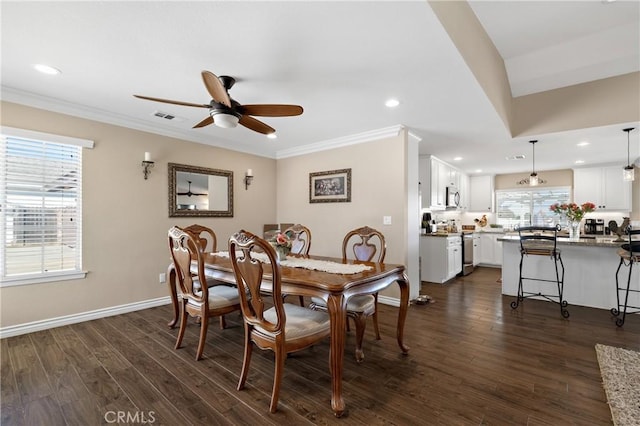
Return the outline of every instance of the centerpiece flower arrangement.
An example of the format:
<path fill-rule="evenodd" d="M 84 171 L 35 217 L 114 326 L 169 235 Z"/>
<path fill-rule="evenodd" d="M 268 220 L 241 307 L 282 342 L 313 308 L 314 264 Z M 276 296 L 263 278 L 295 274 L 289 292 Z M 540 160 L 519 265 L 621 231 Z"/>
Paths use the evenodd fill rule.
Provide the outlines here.
<path fill-rule="evenodd" d="M 291 250 L 292 244 L 290 237 L 284 233 L 277 233 L 270 242 L 275 249 L 276 253 L 278 256 L 279 260 L 284 260 L 286 256 Z"/>
<path fill-rule="evenodd" d="M 580 238 L 580 222 L 586 213 L 595 211 L 596 207 L 594 203 L 586 202 L 578 206 L 576 203 L 562 203 L 564 204 L 557 203 L 550 206 L 550 210 L 556 214 L 563 215 L 569 220 L 569 238 L 576 240 Z"/>
<path fill-rule="evenodd" d="M 576 203 L 562 203 L 564 204 L 557 203 L 550 206 L 551 211 L 557 214 L 566 216 L 569 221 L 574 222 L 580 222 L 586 213 L 592 212 L 596 210 L 595 204 L 590 202 L 586 202 L 578 206 Z"/>

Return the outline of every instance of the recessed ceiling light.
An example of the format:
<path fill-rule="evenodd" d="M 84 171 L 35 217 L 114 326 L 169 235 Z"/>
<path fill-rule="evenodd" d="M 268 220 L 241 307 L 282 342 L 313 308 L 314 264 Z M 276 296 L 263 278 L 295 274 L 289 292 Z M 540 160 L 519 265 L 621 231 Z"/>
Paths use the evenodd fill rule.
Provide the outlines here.
<path fill-rule="evenodd" d="M 582 141 L 578 143 L 577 146 L 581 147 L 586 146 L 590 144 L 588 141 Z"/>
<path fill-rule="evenodd" d="M 37 64 L 33 65 L 33 68 L 42 73 L 49 75 L 56 75 L 61 74 L 60 70 L 51 66 L 43 64 Z"/>
<path fill-rule="evenodd" d="M 397 99 L 390 99 L 385 102 L 385 106 L 390 107 L 388 108 L 393 108 L 397 107 L 400 103 Z"/>
<path fill-rule="evenodd" d="M 267 134 L 267 138 L 272 139 L 276 139 L 277 137 L 276 133 L 269 133 L 271 134 Z"/>
<path fill-rule="evenodd" d="M 584 160 L 577 160 L 576 159 L 575 164 L 584 164 Z"/>
<path fill-rule="evenodd" d="M 481 173 L 482 171 L 482 169 L 477 169 L 476 168 L 475 173 Z"/>
<path fill-rule="evenodd" d="M 453 160 L 456 161 L 460 161 L 464 158 L 460 157 L 454 157 Z"/>

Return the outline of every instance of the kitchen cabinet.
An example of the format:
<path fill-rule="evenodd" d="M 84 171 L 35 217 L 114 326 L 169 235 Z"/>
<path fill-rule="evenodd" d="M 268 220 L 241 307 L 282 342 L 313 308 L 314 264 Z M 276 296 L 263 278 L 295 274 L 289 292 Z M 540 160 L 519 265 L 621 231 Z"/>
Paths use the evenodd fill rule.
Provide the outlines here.
<path fill-rule="evenodd" d="M 458 234 L 446 237 L 444 236 L 421 236 L 420 244 L 421 270 L 421 280 L 436 283 L 443 283 L 453 278 L 462 271 L 462 237 Z"/>
<path fill-rule="evenodd" d="M 622 175 L 622 167 L 618 166 L 611 166 L 607 167 L 585 168 L 574 169 L 574 195 L 573 199 L 576 204 L 582 204 L 586 202 L 593 202 L 598 210 L 624 211 L 628 213 L 631 209 L 632 195 L 632 182 L 624 181 Z"/>
<path fill-rule="evenodd" d="M 449 171 L 447 165 L 436 158 L 432 156 L 421 156 L 419 160 L 419 173 L 421 192 L 422 208 L 433 210 L 445 210 L 446 183 L 449 179 Z"/>
<path fill-rule="evenodd" d="M 447 186 L 452 186 L 459 190 L 461 201 L 459 209 L 465 208 L 467 203 L 463 203 L 465 192 L 470 192 L 467 190 L 463 191 L 462 186 L 469 186 L 464 180 L 469 178 L 458 169 L 455 168 L 433 156 L 421 156 L 419 160 L 419 173 L 421 196 L 421 208 L 435 211 L 446 209 L 446 190 Z"/>
<path fill-rule="evenodd" d="M 493 212 L 493 197 L 494 181 L 493 176 L 487 175 L 482 176 L 472 176 L 470 179 L 469 211 L 478 212 Z"/>
<path fill-rule="evenodd" d="M 465 211 L 469 210 L 469 206 L 470 182 L 470 177 L 466 174 L 460 172 L 460 177 L 459 181 L 460 181 L 459 187 L 460 195 L 460 203 L 459 210 Z"/>
<path fill-rule="evenodd" d="M 494 266 L 502 266 L 502 242 L 497 240 L 504 235 L 501 233 L 479 233 L 479 263 L 483 265 Z"/>

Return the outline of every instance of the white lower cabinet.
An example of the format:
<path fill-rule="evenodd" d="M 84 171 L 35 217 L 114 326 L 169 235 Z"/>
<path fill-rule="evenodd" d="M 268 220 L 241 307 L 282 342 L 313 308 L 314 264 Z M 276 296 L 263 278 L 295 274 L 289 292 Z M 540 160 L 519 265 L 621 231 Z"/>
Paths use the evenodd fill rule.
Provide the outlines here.
<path fill-rule="evenodd" d="M 446 236 L 421 236 L 420 248 L 421 260 L 421 280 L 430 282 L 443 283 L 453 278 L 462 271 L 462 239 L 460 235 Z"/>
<path fill-rule="evenodd" d="M 504 235 L 501 233 L 480 233 L 479 238 L 479 256 L 478 263 L 483 265 L 498 266 L 502 266 L 502 242 L 497 240 Z M 475 256 L 474 261 L 475 263 Z"/>

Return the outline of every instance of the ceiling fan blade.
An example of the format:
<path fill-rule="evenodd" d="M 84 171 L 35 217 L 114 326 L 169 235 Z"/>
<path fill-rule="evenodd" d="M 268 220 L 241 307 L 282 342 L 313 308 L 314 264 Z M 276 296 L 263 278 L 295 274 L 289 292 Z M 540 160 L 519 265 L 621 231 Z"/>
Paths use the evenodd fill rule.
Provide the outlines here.
<path fill-rule="evenodd" d="M 215 101 L 228 107 L 231 107 L 231 101 L 229 96 L 223 84 L 216 75 L 208 71 L 202 71 L 202 77 L 207 90 L 213 99 Z"/>
<path fill-rule="evenodd" d="M 193 126 L 193 128 L 198 128 L 206 126 L 214 123 L 214 121 L 212 117 L 210 116 L 208 116 L 200 122 Z"/>
<path fill-rule="evenodd" d="M 206 108 L 210 108 L 210 105 L 206 104 L 198 104 L 186 102 L 157 98 L 138 95 L 132 95 L 135 97 L 141 99 L 172 104 L 186 106 L 188 106 Z"/>
<path fill-rule="evenodd" d="M 275 129 L 260 121 L 254 118 L 247 115 L 242 115 L 239 120 L 239 124 L 240 124 L 250 129 L 260 133 L 265 134 L 275 133 Z"/>
<path fill-rule="evenodd" d="M 303 114 L 303 107 L 296 105 L 274 104 L 257 104 L 255 105 L 242 105 L 237 108 L 239 113 L 257 116 L 267 116 L 271 117 L 288 116 L 295 116 Z"/>

